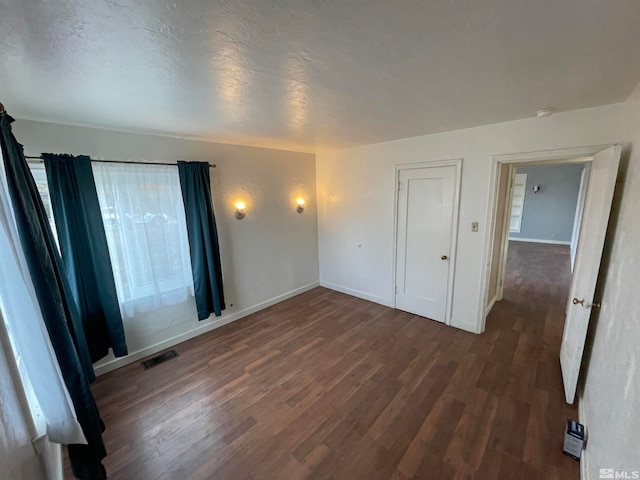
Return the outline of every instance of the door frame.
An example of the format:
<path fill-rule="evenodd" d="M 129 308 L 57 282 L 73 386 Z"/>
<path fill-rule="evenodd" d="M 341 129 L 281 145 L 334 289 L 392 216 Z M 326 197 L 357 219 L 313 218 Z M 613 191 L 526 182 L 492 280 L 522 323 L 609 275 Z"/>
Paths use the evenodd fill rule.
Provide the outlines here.
<path fill-rule="evenodd" d="M 499 258 L 498 285 L 495 299 L 488 299 L 491 269 L 493 258 L 492 246 L 498 231 L 497 225 L 499 198 L 499 176 L 503 166 L 508 166 L 509 184 L 507 190 L 505 222 L 512 206 L 510 202 L 512 191 L 511 184 L 517 166 L 551 164 L 574 163 L 584 163 L 591 162 L 594 155 L 603 150 L 614 145 L 612 144 L 598 145 L 551 150 L 495 155 L 491 156 L 491 173 L 489 190 L 490 194 L 488 214 L 486 221 L 490 228 L 489 234 L 486 240 L 483 256 L 485 268 L 485 274 L 482 278 L 481 296 L 478 323 L 480 333 L 485 332 L 486 319 L 491 309 L 492 300 L 502 299 L 509 237 L 508 229 L 502 225 Z"/>
<path fill-rule="evenodd" d="M 582 172 L 578 198 L 577 201 L 570 247 L 571 249 L 571 272 L 573 273 L 577 248 L 580 236 L 580 231 L 586 198 L 586 194 L 588 186 L 591 169 L 591 164 L 589 163 Z"/>
<path fill-rule="evenodd" d="M 392 262 L 391 307 L 396 309 L 396 297 L 398 238 L 398 217 L 400 173 L 407 170 L 453 166 L 455 168 L 454 175 L 454 196 L 453 201 L 451 235 L 449 254 L 449 262 L 444 324 L 451 325 L 451 320 L 453 300 L 453 292 L 457 244 L 458 227 L 461 187 L 462 168 L 463 158 L 428 161 L 413 163 L 394 164 L 394 193 L 393 228 L 393 243 Z"/>

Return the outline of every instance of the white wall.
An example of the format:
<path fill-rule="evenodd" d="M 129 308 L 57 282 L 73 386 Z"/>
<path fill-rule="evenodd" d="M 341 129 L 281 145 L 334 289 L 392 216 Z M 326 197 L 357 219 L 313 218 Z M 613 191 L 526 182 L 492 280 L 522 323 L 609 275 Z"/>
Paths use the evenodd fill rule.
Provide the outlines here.
<path fill-rule="evenodd" d="M 394 164 L 463 158 L 462 183 L 452 319 L 453 326 L 476 332 L 480 331 L 489 233 L 488 228 L 492 155 L 528 152 L 622 142 L 630 140 L 620 136 L 619 124 L 622 120 L 623 105 L 619 104 L 558 114 L 548 118 L 534 118 L 335 151 L 318 153 L 316 163 L 317 173 L 320 273 L 320 284 L 387 305 L 392 301 L 394 177 Z M 480 233 L 471 233 L 471 221 L 480 221 Z"/>
<path fill-rule="evenodd" d="M 123 360 L 114 361 L 111 356 L 99 362 L 96 372 L 101 373 L 241 317 L 317 285 L 318 275 L 315 158 L 309 154 L 127 133 L 22 120 L 17 120 L 13 125 L 17 140 L 25 145 L 25 154 L 36 156 L 43 152 L 86 154 L 95 159 L 140 160 L 167 162 L 179 160 L 198 160 L 218 164 L 212 171 L 212 192 L 219 234 L 227 308 L 221 317 L 198 322 L 193 300 L 123 320 L 130 354 Z M 236 200 L 244 200 L 248 210 L 245 219 L 238 221 L 233 216 Z M 295 210 L 298 195 L 307 200 L 305 212 L 298 214 Z"/>
<path fill-rule="evenodd" d="M 602 269 L 603 277 L 598 289 L 601 293 L 602 306 L 595 322 L 592 318 L 592 326 L 587 354 L 586 376 L 580 401 L 581 419 L 587 427 L 588 441 L 582 462 L 584 477 L 592 480 L 599 479 L 599 468 L 608 468 L 640 470 L 640 438 L 637 431 L 640 426 L 640 305 L 637 299 L 640 288 L 640 217 L 637 210 L 640 206 L 640 94 L 633 101 L 628 103 L 622 124 L 620 137 L 633 142 L 622 155 L 621 172 L 612 210 L 613 223 L 610 224 Z"/>
<path fill-rule="evenodd" d="M 524 205 L 520 232 L 510 232 L 509 239 L 514 239 L 539 241 L 569 245 L 572 236 L 581 179 L 585 164 L 577 163 L 567 163 L 565 164 L 541 165 L 519 167 L 515 170 L 517 174 L 527 174 L 527 181 L 524 198 Z M 541 189 L 537 193 L 533 191 L 533 185 L 539 185 Z"/>

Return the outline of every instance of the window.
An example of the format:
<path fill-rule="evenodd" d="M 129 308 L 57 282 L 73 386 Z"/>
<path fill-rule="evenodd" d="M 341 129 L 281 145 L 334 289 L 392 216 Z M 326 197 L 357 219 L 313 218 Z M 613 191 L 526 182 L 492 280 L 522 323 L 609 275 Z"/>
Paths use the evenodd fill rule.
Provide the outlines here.
<path fill-rule="evenodd" d="M 29 167 L 36 184 L 39 193 L 43 203 L 54 238 L 59 247 L 56 228 L 53 213 L 51 200 L 49 192 L 48 182 L 45 167 L 43 163 L 29 163 Z"/>
<path fill-rule="evenodd" d="M 117 292 L 123 315 L 131 317 L 140 312 L 184 301 L 194 292 L 183 202 L 177 167 L 171 166 L 112 164 L 93 162 L 92 166 L 113 269 Z"/>

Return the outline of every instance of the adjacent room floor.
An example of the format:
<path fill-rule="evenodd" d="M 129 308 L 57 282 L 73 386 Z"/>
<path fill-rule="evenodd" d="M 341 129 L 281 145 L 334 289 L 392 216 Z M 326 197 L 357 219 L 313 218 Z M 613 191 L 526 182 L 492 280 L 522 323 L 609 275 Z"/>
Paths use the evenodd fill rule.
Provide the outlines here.
<path fill-rule="evenodd" d="M 577 418 L 577 409 L 564 403 L 558 356 L 568 278 L 568 249 L 521 243 L 511 247 L 505 299 L 494 307 L 483 335 L 472 334 L 320 287 L 212 332 L 178 345 L 179 357 L 146 371 L 136 363 L 100 377 L 93 388 L 107 428 L 104 436 L 109 454 L 104 463 L 111 479 L 349 479 L 579 479 L 579 463 L 562 454 L 562 437 L 567 418 Z"/>

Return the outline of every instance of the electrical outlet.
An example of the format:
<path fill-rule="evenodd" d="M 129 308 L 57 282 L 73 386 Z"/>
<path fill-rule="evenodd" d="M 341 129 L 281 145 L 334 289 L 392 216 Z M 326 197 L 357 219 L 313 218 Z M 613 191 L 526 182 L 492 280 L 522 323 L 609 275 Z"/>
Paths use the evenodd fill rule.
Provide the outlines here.
<path fill-rule="evenodd" d="M 478 232 L 479 228 L 479 223 L 477 222 L 472 222 L 471 227 L 471 231 L 474 232 Z"/>

